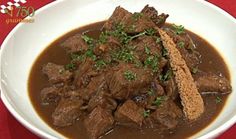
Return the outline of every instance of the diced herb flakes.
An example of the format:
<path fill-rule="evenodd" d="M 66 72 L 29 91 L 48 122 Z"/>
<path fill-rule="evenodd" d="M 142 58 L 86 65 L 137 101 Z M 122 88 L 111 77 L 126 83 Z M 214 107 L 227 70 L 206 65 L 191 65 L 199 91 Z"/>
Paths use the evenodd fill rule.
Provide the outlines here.
<path fill-rule="evenodd" d="M 150 110 L 146 110 L 143 112 L 143 116 L 146 118 L 150 116 L 151 111 Z"/>
<path fill-rule="evenodd" d="M 154 94 L 154 90 L 153 89 L 149 89 L 147 92 L 147 93 L 149 96 L 153 96 Z"/>
<path fill-rule="evenodd" d="M 166 100 L 166 97 L 164 96 L 159 96 L 161 97 L 157 97 L 153 103 L 154 105 L 159 106 Z"/>
<path fill-rule="evenodd" d="M 149 55 L 150 53 L 151 55 L 151 51 L 150 48 L 146 46 L 144 49 L 145 49 L 145 53 Z"/>
<path fill-rule="evenodd" d="M 76 65 L 74 63 L 70 63 L 66 65 L 65 64 L 65 69 L 68 70 L 72 70 L 76 69 Z"/>
<path fill-rule="evenodd" d="M 218 96 L 217 96 L 215 101 L 217 104 L 222 102 L 222 99 Z"/>
<path fill-rule="evenodd" d="M 191 72 L 194 74 L 195 74 L 199 71 L 198 67 L 193 67 L 195 68 L 192 68 Z"/>
<path fill-rule="evenodd" d="M 155 35 L 156 31 L 155 29 L 151 28 L 146 30 L 145 29 L 146 35 L 151 36 Z"/>
<path fill-rule="evenodd" d="M 167 48 L 166 50 L 163 46 L 162 51 L 162 56 L 164 57 L 168 56 L 168 53 Z"/>
<path fill-rule="evenodd" d="M 93 40 L 92 38 L 86 35 L 82 35 L 83 40 L 88 44 L 92 44 Z"/>
<path fill-rule="evenodd" d="M 172 78 L 173 74 L 173 72 L 170 68 L 164 75 L 160 75 L 159 78 L 161 81 L 166 81 Z"/>
<path fill-rule="evenodd" d="M 136 21 L 143 16 L 143 13 L 135 13 L 132 15 L 132 19 Z"/>
<path fill-rule="evenodd" d="M 97 60 L 95 64 L 95 68 L 98 70 L 99 70 L 107 65 L 105 61 L 103 60 Z"/>
<path fill-rule="evenodd" d="M 184 30 L 184 26 L 182 25 L 178 25 L 180 26 L 173 24 L 172 27 L 176 34 L 179 35 L 185 32 Z"/>
<path fill-rule="evenodd" d="M 183 41 L 181 41 L 177 43 L 177 46 L 180 48 L 184 48 L 185 44 Z"/>
<path fill-rule="evenodd" d="M 106 43 L 107 42 L 107 38 L 109 33 L 106 31 L 104 32 L 102 32 L 99 37 L 99 40 L 98 41 L 102 44 Z"/>
<path fill-rule="evenodd" d="M 152 55 L 148 56 L 144 62 L 145 67 L 151 66 L 150 67 L 152 68 L 153 72 L 157 72 L 158 69 L 159 57 L 156 53 L 156 55 Z"/>
<path fill-rule="evenodd" d="M 85 52 L 85 54 L 86 56 L 91 58 L 92 60 L 96 60 L 97 59 L 96 56 L 93 52 L 93 50 L 89 50 Z"/>
<path fill-rule="evenodd" d="M 156 42 L 158 45 L 161 41 L 161 38 L 160 37 L 156 37 Z"/>
<path fill-rule="evenodd" d="M 131 81 L 136 79 L 137 77 L 136 73 L 133 72 L 129 70 L 128 70 L 124 72 L 124 76 L 126 80 Z"/>

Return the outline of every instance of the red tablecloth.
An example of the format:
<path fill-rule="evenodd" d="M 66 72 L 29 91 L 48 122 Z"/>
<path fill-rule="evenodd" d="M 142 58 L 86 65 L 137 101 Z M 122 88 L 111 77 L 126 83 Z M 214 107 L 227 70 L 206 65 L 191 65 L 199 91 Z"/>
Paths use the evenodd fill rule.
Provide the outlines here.
<path fill-rule="evenodd" d="M 8 111 L 0 100 L 0 139 L 29 139 L 27 138 L 34 139 L 38 139 L 38 137 L 37 136 L 33 134 L 25 128 L 17 121 L 15 119 Z M 236 17 L 236 0 L 208 0 L 212 3 L 220 7 L 229 13 L 233 16 Z M 0 43 L 1 45 L 3 41 L 7 35 L 13 28 L 16 24 L 6 24 L 5 20 L 10 16 L 5 14 L 0 13 L 0 31 L 1 29 L 0 38 Z M 24 6 L 32 6 L 36 9 L 37 9 L 53 1 L 54 0 L 26 0 L 28 2 L 24 3 Z M 236 139 L 236 124 L 220 136 L 217 138 L 222 139 Z M 5 5 L 10 1 L 14 3 L 13 0 L 0 0 L 0 5 Z"/>

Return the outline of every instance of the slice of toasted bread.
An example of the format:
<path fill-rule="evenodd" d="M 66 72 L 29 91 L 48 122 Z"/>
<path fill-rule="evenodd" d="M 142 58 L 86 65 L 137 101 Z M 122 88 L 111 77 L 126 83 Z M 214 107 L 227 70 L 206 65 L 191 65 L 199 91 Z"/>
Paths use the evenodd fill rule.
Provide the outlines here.
<path fill-rule="evenodd" d="M 163 45 L 168 52 L 170 61 L 170 65 L 173 71 L 178 88 L 181 100 L 181 102 L 183 106 L 183 111 L 186 117 L 190 120 L 194 120 L 201 116 L 201 115 L 204 111 L 204 103 L 202 98 L 199 92 L 198 91 L 193 78 L 190 71 L 180 53 L 176 47 L 176 45 L 173 41 L 171 37 L 163 30 L 158 28 L 159 33 L 162 40 Z"/>

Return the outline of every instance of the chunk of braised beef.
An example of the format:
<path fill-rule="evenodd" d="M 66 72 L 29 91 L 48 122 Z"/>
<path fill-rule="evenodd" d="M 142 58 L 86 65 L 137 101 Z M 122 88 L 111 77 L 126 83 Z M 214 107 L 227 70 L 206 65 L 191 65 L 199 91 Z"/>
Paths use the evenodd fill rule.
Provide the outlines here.
<path fill-rule="evenodd" d="M 111 30 L 117 25 L 115 24 L 121 23 L 124 18 L 128 16 L 132 15 L 132 14 L 123 8 L 119 6 L 117 7 L 116 8 L 109 19 L 106 21 L 103 27 L 103 28 L 107 30 Z"/>
<path fill-rule="evenodd" d="M 148 102 L 148 94 L 140 94 L 138 95 L 133 97 L 132 99 L 138 106 L 142 107 L 146 107 L 146 106 Z"/>
<path fill-rule="evenodd" d="M 85 118 L 84 123 L 85 127 L 87 131 L 87 133 L 90 139 L 97 139 L 101 136 L 103 135 L 111 129 L 114 122 L 113 116 L 112 116 L 111 112 L 107 111 L 107 110 L 100 107 L 101 106 L 96 106 L 98 107 L 94 108 L 92 112 Z"/>
<path fill-rule="evenodd" d="M 148 56 L 152 55 L 156 55 L 160 56 L 161 54 L 161 49 L 162 49 L 160 45 L 161 44 L 156 43 L 156 41 L 154 37 L 150 36 L 141 36 L 134 40 L 130 43 L 131 46 L 135 46 L 135 48 L 134 52 L 136 57 L 143 62 L 148 58 Z"/>
<path fill-rule="evenodd" d="M 55 64 L 53 63 L 49 63 L 44 66 L 43 67 L 42 72 L 46 75 L 47 75 L 48 78 L 50 83 L 56 83 L 65 82 L 69 81 L 72 77 L 72 73 L 70 71 L 66 70 L 65 70 L 64 66 Z"/>
<path fill-rule="evenodd" d="M 86 87 L 84 87 L 80 88 L 80 95 L 84 100 L 88 100 L 98 92 L 99 88 L 105 84 L 105 76 L 102 74 L 99 75 L 94 77 L 91 77 L 90 81 Z"/>
<path fill-rule="evenodd" d="M 230 84 L 229 80 L 222 76 L 219 76 L 215 74 L 209 73 L 200 73 L 194 76 L 194 77 L 198 90 L 204 94 L 204 92 L 211 92 L 221 94 L 227 94 L 231 92 L 232 90 L 232 88 Z"/>
<path fill-rule="evenodd" d="M 141 32 L 145 32 L 143 31 L 150 29 L 155 28 L 156 25 L 152 22 L 152 20 L 148 18 L 148 17 L 141 13 L 134 13 L 134 14 L 126 16 L 122 21 L 121 24 L 125 25 L 124 26 L 124 31 L 129 34 L 136 34 Z"/>
<path fill-rule="evenodd" d="M 141 13 L 142 13 L 146 16 L 150 18 L 158 27 L 162 27 L 165 23 L 165 22 L 169 15 L 167 14 L 161 13 L 163 14 L 158 15 L 158 11 L 153 7 L 149 7 L 151 6 L 147 5 L 142 9 Z"/>
<path fill-rule="evenodd" d="M 178 89 L 175 81 L 174 78 L 172 78 L 170 79 L 164 83 L 165 85 L 165 91 L 167 96 L 173 100 L 175 100 L 178 96 Z"/>
<path fill-rule="evenodd" d="M 93 69 L 95 62 L 90 58 L 86 58 L 79 66 L 78 64 L 78 69 L 75 71 L 74 84 L 79 88 L 87 86 L 89 84 L 91 77 L 93 77 L 97 75 L 97 72 L 93 70 Z"/>
<path fill-rule="evenodd" d="M 99 106 L 107 110 L 111 110 L 111 111 L 116 109 L 117 105 L 117 104 L 116 100 L 112 98 L 104 81 L 97 89 L 96 94 L 93 96 L 91 98 L 88 103 L 88 111 L 92 111 L 96 106 Z"/>
<path fill-rule="evenodd" d="M 117 48 L 121 47 L 121 45 L 118 39 L 113 36 L 107 36 L 106 39 L 107 40 L 103 43 L 98 44 L 98 46 L 94 48 L 94 52 L 95 54 L 100 56 L 101 55 L 111 52 L 112 50 L 116 50 Z"/>
<path fill-rule="evenodd" d="M 151 119 L 158 124 L 160 124 L 164 126 L 164 127 L 168 129 L 172 129 L 176 127 L 178 123 L 178 118 L 182 117 L 182 111 L 173 101 L 169 100 L 170 101 L 166 101 L 157 108 L 155 112 L 153 112 L 150 116 Z"/>
<path fill-rule="evenodd" d="M 82 106 L 83 102 L 82 100 L 78 99 L 62 99 L 59 103 L 52 115 L 53 125 L 60 127 L 63 127 L 71 125 L 75 122 L 76 118 L 77 120 L 81 114 L 80 107 Z"/>
<path fill-rule="evenodd" d="M 153 78 L 152 71 L 141 68 L 137 68 L 130 64 L 122 63 L 112 71 L 111 75 L 106 78 L 108 85 L 108 87 L 113 97 L 117 99 L 126 99 L 133 96 L 138 93 L 138 91 L 147 85 L 151 82 Z M 127 72 L 127 76 L 126 74 Z"/>
<path fill-rule="evenodd" d="M 145 90 L 140 91 L 140 93 L 132 98 L 132 99 L 138 106 L 148 109 L 154 110 L 158 107 L 154 105 L 154 103 L 157 97 L 161 97 L 166 94 L 165 93 L 164 89 L 158 82 L 154 81 L 152 83 L 151 81 L 151 86 L 147 88 L 143 89 Z"/>
<path fill-rule="evenodd" d="M 64 47 L 68 53 L 84 52 L 88 49 L 88 45 L 87 44 L 82 37 L 82 35 L 81 34 L 77 34 L 68 38 L 61 44 L 63 48 Z"/>
<path fill-rule="evenodd" d="M 47 87 L 42 89 L 41 92 L 41 99 L 43 104 L 54 103 L 60 102 L 59 101 L 61 98 L 62 93 L 62 89 L 60 88 L 54 87 L 56 86 L 50 86 L 52 87 Z"/>
<path fill-rule="evenodd" d="M 143 113 L 144 113 L 144 109 L 143 108 L 138 106 L 135 102 L 131 100 L 129 100 L 125 101 L 120 107 L 119 106 L 115 113 L 115 118 L 118 123 L 119 124 L 129 126 L 141 126 L 142 124 L 142 122 L 144 118 Z"/>

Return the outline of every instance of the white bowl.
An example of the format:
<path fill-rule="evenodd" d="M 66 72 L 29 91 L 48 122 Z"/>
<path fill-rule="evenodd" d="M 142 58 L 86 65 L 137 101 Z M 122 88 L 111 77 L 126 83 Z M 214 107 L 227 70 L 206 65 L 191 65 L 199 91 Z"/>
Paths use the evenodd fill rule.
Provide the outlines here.
<path fill-rule="evenodd" d="M 178 24 L 182 24 L 188 29 L 196 33 L 204 38 L 209 42 L 221 53 L 227 64 L 230 72 L 233 90 L 223 110 L 216 120 L 206 128 L 192 137 L 193 138 L 213 138 L 227 129 L 235 123 L 236 119 L 236 104 L 234 100 L 236 100 L 236 69 L 236 54 L 236 20 L 227 13 L 213 5 L 202 0 L 144 0 L 140 1 L 136 0 L 100 0 L 96 1 L 92 0 L 88 0 L 84 1 L 80 0 L 62 0 L 60 1 L 56 1 L 36 11 L 35 22 L 30 24 L 28 23 L 21 23 L 16 26 L 7 37 L 2 45 L 1 56 L 1 97 L 8 110 L 27 128 L 38 135 L 45 138 L 64 138 L 62 135 L 51 128 L 37 115 L 29 99 L 27 88 L 27 82 L 30 70 L 38 55 L 53 41 L 67 32 L 84 25 L 95 22 L 104 20 L 109 17 L 116 6 L 120 5 L 132 12 L 141 10 L 147 3 L 153 6 L 161 12 L 168 13 L 170 16 L 167 21 Z"/>

